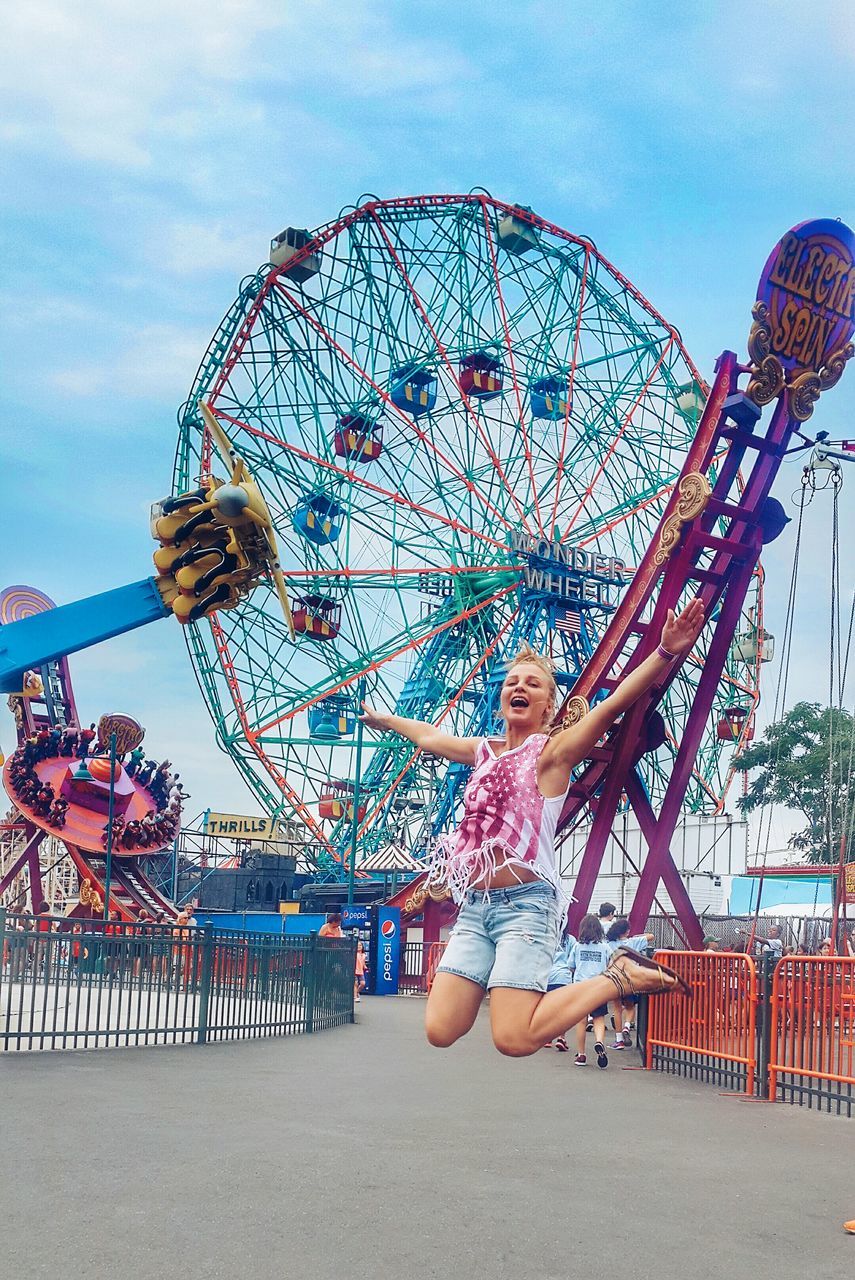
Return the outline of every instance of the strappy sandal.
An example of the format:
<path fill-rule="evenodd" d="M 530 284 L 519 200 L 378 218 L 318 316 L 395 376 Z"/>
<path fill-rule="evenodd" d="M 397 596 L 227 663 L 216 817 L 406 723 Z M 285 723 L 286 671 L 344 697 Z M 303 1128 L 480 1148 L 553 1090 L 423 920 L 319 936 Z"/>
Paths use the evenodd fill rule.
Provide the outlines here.
<path fill-rule="evenodd" d="M 679 992 L 691 999 L 691 990 L 683 978 L 672 969 L 649 959 L 629 947 L 619 947 L 613 954 L 604 973 L 615 986 L 620 998 L 630 995 L 639 994 L 633 985 L 631 979 L 619 962 L 623 958 L 642 968 L 657 971 L 659 978 L 659 987 L 647 994 L 661 994 Z"/>

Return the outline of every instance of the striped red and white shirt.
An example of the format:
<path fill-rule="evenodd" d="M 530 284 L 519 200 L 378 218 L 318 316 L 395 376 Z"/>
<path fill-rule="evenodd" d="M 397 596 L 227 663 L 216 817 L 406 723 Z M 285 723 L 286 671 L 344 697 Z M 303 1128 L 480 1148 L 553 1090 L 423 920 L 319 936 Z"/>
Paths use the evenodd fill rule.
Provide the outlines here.
<path fill-rule="evenodd" d="M 550 884 L 561 894 L 554 842 L 557 823 L 566 795 L 549 798 L 540 793 L 537 780 L 538 761 L 549 738 L 547 734 L 533 734 L 517 747 L 497 755 L 490 740 L 484 738 L 478 745 L 473 771 L 464 793 L 464 817 L 454 832 L 439 839 L 433 853 L 430 879 L 447 883 L 456 902 L 462 901 L 468 889 L 483 882 L 488 883 L 499 866 L 524 868 Z"/>

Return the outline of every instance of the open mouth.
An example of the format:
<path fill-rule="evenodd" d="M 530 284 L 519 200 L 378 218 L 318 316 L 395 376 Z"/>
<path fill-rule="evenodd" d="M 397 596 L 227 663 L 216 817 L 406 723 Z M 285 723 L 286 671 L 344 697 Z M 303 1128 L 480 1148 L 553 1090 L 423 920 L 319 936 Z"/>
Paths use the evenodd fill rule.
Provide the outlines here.
<path fill-rule="evenodd" d="M 529 705 L 528 699 L 521 695 L 515 695 L 511 697 L 509 704 L 511 708 L 527 708 Z"/>

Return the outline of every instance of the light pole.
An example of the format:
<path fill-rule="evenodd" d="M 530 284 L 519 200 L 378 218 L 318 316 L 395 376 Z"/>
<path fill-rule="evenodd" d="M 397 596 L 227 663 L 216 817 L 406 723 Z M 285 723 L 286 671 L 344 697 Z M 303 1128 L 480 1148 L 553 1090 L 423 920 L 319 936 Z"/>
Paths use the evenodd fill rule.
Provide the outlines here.
<path fill-rule="evenodd" d="M 109 788 L 105 883 L 104 917 L 105 921 L 110 919 L 110 894 L 112 867 L 114 805 L 115 793 L 115 779 L 117 736 L 114 730 L 110 733 L 109 744 Z"/>
<path fill-rule="evenodd" d="M 357 693 L 357 726 L 355 772 L 353 798 L 353 816 L 351 832 L 348 884 L 347 908 L 352 908 L 354 903 L 355 877 L 361 779 L 361 767 L 364 725 L 361 716 L 366 687 L 364 676 L 359 683 Z"/>

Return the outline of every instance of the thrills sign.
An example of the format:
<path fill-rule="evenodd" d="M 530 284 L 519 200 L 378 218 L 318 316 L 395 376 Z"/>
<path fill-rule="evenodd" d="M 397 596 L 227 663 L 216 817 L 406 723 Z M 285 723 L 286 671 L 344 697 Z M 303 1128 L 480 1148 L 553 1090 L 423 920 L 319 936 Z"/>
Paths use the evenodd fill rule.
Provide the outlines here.
<path fill-rule="evenodd" d="M 770 331 L 770 351 L 790 373 L 820 370 L 849 340 L 855 330 L 855 235 L 844 223 L 822 218 L 800 224 L 784 235 L 768 259 L 758 287 L 757 299 L 768 307 Z"/>
<path fill-rule="evenodd" d="M 204 835 L 238 839 L 275 840 L 279 834 L 277 821 L 269 817 L 254 817 L 209 811 L 205 815 L 203 825 Z"/>

